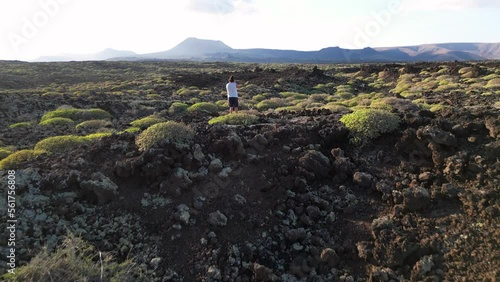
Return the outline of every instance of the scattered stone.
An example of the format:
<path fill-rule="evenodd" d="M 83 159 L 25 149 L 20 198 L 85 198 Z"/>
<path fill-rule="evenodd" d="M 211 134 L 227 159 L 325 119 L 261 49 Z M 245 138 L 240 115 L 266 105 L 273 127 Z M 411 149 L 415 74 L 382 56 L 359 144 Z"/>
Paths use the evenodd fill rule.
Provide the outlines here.
<path fill-rule="evenodd" d="M 288 230 L 285 234 L 286 239 L 290 241 L 291 242 L 296 242 L 305 238 L 307 233 L 306 234 L 306 230 L 303 228 L 297 228 L 299 229 L 294 229 Z"/>
<path fill-rule="evenodd" d="M 403 190 L 403 198 L 404 196 L 403 204 L 405 209 L 411 211 L 417 211 L 421 210 L 430 204 L 430 196 L 428 190 L 422 187 L 418 186 L 414 186 L 414 187 Z"/>
<path fill-rule="evenodd" d="M 424 256 L 417 262 L 413 268 L 411 275 L 414 281 L 423 279 L 432 269 L 434 267 L 433 256 Z"/>
<path fill-rule="evenodd" d="M 321 261 L 326 263 L 330 266 L 328 267 L 337 267 L 340 262 L 340 258 L 334 250 L 330 248 L 325 248 L 321 253 L 320 257 Z"/>
<path fill-rule="evenodd" d="M 240 205 L 245 205 L 247 201 L 246 200 L 242 195 L 238 194 L 236 194 L 233 198 L 236 203 Z"/>
<path fill-rule="evenodd" d="M 189 222 L 191 216 L 189 212 L 189 208 L 187 205 L 183 204 L 182 204 L 177 207 L 177 211 L 176 214 L 177 218 L 182 224 L 187 225 Z"/>
<path fill-rule="evenodd" d="M 279 278 L 275 275 L 271 269 L 257 263 L 254 263 L 253 266 L 254 279 L 257 281 L 262 281 L 266 282 L 269 281 L 277 281 Z"/>
<path fill-rule="evenodd" d="M 208 277 L 212 278 L 213 279 L 220 280 L 222 278 L 221 273 L 221 271 L 215 266 L 210 266 L 208 269 L 207 273 Z"/>
<path fill-rule="evenodd" d="M 249 141 L 249 145 L 259 152 L 261 152 L 265 150 L 265 149 L 268 145 L 268 141 L 263 135 L 259 134 L 258 134 L 255 136 Z"/>
<path fill-rule="evenodd" d="M 211 161 L 209 166 L 208 169 L 209 171 L 214 173 L 218 173 L 223 169 L 223 165 L 221 160 L 217 158 L 216 158 Z"/>
<path fill-rule="evenodd" d="M 353 176 L 353 182 L 363 188 L 370 188 L 373 182 L 373 176 L 367 173 L 361 172 L 355 172 Z"/>
<path fill-rule="evenodd" d="M 428 172 L 424 172 L 419 175 L 419 181 L 424 181 L 422 182 L 428 181 L 432 181 L 433 177 L 434 178 L 432 173 Z"/>
<path fill-rule="evenodd" d="M 219 211 L 217 211 L 209 214 L 208 221 L 209 224 L 216 226 L 226 226 L 227 224 L 227 217 Z"/>
<path fill-rule="evenodd" d="M 203 163 L 205 156 L 202 150 L 202 149 L 201 145 L 197 144 L 196 143 L 193 147 L 193 152 L 192 154 L 194 159 L 200 163 Z"/>
<path fill-rule="evenodd" d="M 91 180 L 83 181 L 80 183 L 80 187 L 84 190 L 92 192 L 96 195 L 99 205 L 102 205 L 111 202 L 115 196 L 118 195 L 118 186 L 114 183 L 107 177 L 103 173 L 98 172 L 91 175 Z"/>
<path fill-rule="evenodd" d="M 150 266 L 154 269 L 152 270 L 156 270 L 158 268 L 162 261 L 162 258 L 158 257 L 151 259 L 150 264 Z"/>
<path fill-rule="evenodd" d="M 303 156 L 299 160 L 299 165 L 303 167 L 304 169 L 313 173 L 316 178 L 323 178 L 328 177 L 331 169 L 331 164 L 329 159 L 325 155 L 318 151 L 308 150 L 310 151 L 305 152 Z"/>

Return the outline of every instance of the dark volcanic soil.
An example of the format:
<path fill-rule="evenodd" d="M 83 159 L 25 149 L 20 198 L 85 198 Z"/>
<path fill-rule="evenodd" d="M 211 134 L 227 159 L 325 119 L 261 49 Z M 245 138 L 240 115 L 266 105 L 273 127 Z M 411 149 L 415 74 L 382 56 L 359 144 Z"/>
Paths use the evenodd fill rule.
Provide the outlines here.
<path fill-rule="evenodd" d="M 130 256 L 143 268 L 147 281 L 496 281 L 500 278 L 499 217 L 499 110 L 494 103 L 498 95 L 484 96 L 477 94 L 428 92 L 426 101 L 435 100 L 450 107 L 437 113 L 410 105 L 409 100 L 393 94 L 392 111 L 400 116 L 403 122 L 396 132 L 383 135 L 363 146 L 352 144 L 348 130 L 338 121 L 342 115 L 328 110 L 305 110 L 298 112 L 262 112 L 258 124 L 245 126 L 207 125 L 208 115 L 166 116 L 190 124 L 196 131 L 195 139 L 186 147 L 165 142 L 146 152 L 137 151 L 134 134 L 116 134 L 58 155 L 41 156 L 16 168 L 20 201 L 19 254 L 25 264 L 46 244 L 53 249 L 68 230 L 76 233 L 103 251 L 113 252 L 119 260 Z M 305 87 L 328 82 L 341 83 L 338 78 L 293 67 L 285 70 L 264 69 L 257 71 L 250 68 L 236 75 L 263 87 L 272 87 L 281 76 Z M 101 107 L 116 116 L 127 111 L 129 96 L 120 99 L 101 96 L 92 102 L 76 99 L 31 100 L 20 93 L 4 97 L 19 107 L 16 97 L 28 104 L 32 113 L 47 111 L 46 104 Z M 20 131 L 4 128 L 1 137 L 5 144 L 19 143 L 20 148 L 27 148 L 47 136 L 55 135 L 59 129 Z M 175 83 L 214 88 L 227 73 L 204 75 L 184 73 Z M 386 71 L 398 77 L 399 65 L 363 66 L 366 73 Z M 418 73 L 424 68 L 433 69 L 433 64 L 416 64 L 407 66 L 406 73 Z M 118 189 L 116 195 L 106 190 L 102 183 L 114 183 Z M 167 109 L 168 105 L 155 103 L 158 111 Z M 9 119 L 14 113 L 6 111 L 4 116 Z M 124 126 L 129 121 L 114 121 Z M 4 180 L 7 172 L 1 171 Z"/>

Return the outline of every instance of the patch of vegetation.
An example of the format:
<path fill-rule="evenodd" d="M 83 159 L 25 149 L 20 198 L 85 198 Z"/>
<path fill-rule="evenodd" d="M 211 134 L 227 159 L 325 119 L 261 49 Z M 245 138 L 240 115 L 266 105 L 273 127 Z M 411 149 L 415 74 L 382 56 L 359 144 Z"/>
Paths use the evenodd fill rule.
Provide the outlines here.
<path fill-rule="evenodd" d="M 72 119 L 68 118 L 58 117 L 53 117 L 55 118 L 46 119 L 39 123 L 39 125 L 44 126 L 71 126 L 75 123 L 74 122 Z"/>
<path fill-rule="evenodd" d="M 153 125 L 164 121 L 164 119 L 153 116 L 149 116 L 136 120 L 133 121 L 129 124 L 133 127 L 136 127 L 141 129 L 145 129 Z"/>
<path fill-rule="evenodd" d="M 126 132 L 134 134 L 138 133 L 142 130 L 140 128 L 136 127 L 130 127 L 124 130 L 124 132 Z"/>
<path fill-rule="evenodd" d="M 89 120 L 78 124 L 76 127 L 77 130 L 96 130 L 112 126 L 112 124 L 110 121 L 106 120 Z"/>
<path fill-rule="evenodd" d="M 190 87 L 188 88 L 182 88 L 176 91 L 176 94 L 180 96 L 195 96 L 199 94 L 199 90 L 195 87 Z"/>
<path fill-rule="evenodd" d="M 189 126 L 183 123 L 176 122 L 172 121 L 167 121 L 169 122 L 164 122 L 153 125 L 142 132 L 137 136 L 136 140 L 136 144 L 141 151 L 145 151 L 157 145 L 162 140 L 169 142 L 178 143 L 184 143 L 190 141 L 194 137 L 195 133 L 193 129 Z"/>
<path fill-rule="evenodd" d="M 7 157 L 12 153 L 11 150 L 9 150 L 5 148 L 0 148 L 0 160 L 5 159 Z"/>
<path fill-rule="evenodd" d="M 66 152 L 80 145 L 88 144 L 91 140 L 82 136 L 68 135 L 64 136 L 57 136 L 49 137 L 40 141 L 35 145 L 34 149 L 40 151 L 45 151 L 51 153 L 59 153 Z"/>
<path fill-rule="evenodd" d="M 185 112 L 189 107 L 190 106 L 185 103 L 179 102 L 176 102 L 172 103 L 169 109 L 169 113 L 172 114 L 177 114 Z"/>
<path fill-rule="evenodd" d="M 80 120 L 78 121 L 101 119 L 106 119 L 111 118 L 111 114 L 104 110 L 95 108 L 93 109 L 82 109 L 69 108 L 65 109 L 59 109 L 52 111 L 50 111 L 43 115 L 41 119 L 42 122 L 54 118 L 65 118 L 73 120 Z"/>
<path fill-rule="evenodd" d="M 371 139 L 378 137 L 382 134 L 393 131 L 398 128 L 401 119 L 395 114 L 383 110 L 375 109 L 362 109 L 343 116 L 340 120 L 350 130 L 356 141 L 363 143 Z"/>
<path fill-rule="evenodd" d="M 95 133 L 87 135 L 82 137 L 83 138 L 90 141 L 98 139 L 105 137 L 113 136 L 111 135 L 114 133 L 108 132 L 98 132 L 100 133 Z"/>
<path fill-rule="evenodd" d="M 216 113 L 219 111 L 219 107 L 216 104 L 208 102 L 199 102 L 195 104 L 194 104 L 187 109 L 187 111 L 192 112 L 203 112 L 211 114 Z"/>
<path fill-rule="evenodd" d="M 235 114 L 229 114 L 213 118 L 207 122 L 211 125 L 216 124 L 240 125 L 248 125 L 257 123 L 259 119 L 259 117 L 255 115 L 247 113 L 237 113 Z"/>
<path fill-rule="evenodd" d="M 290 98 L 294 100 L 299 100 L 306 99 L 310 96 L 307 94 L 300 93 L 294 92 L 284 92 L 280 93 L 280 95 L 285 98 Z M 259 102 L 265 99 L 264 97 L 263 99 L 259 101 Z"/>
<path fill-rule="evenodd" d="M 288 103 L 286 99 L 280 98 L 269 98 L 271 99 L 264 100 L 260 102 L 255 106 L 257 110 L 262 111 L 269 109 L 275 109 L 279 107 L 283 107 L 288 106 Z"/>
<path fill-rule="evenodd" d="M 36 157 L 45 153 L 45 151 L 41 150 L 20 150 L 9 155 L 5 158 L 0 161 L 0 170 L 13 169 L 19 168 L 17 167 L 24 162 L 32 160 L 36 158 Z"/>
<path fill-rule="evenodd" d="M 343 105 L 339 104 L 335 102 L 331 102 L 323 106 L 322 108 L 329 110 L 332 112 L 336 113 L 345 112 L 351 112 L 351 110 L 347 107 Z"/>
<path fill-rule="evenodd" d="M 144 276 L 138 266 L 130 260 L 126 260 L 120 263 L 116 262 L 110 254 L 98 251 L 91 245 L 82 239 L 70 234 L 66 236 L 61 246 L 58 247 L 54 253 L 50 253 L 47 248 L 43 248 L 40 253 L 33 258 L 27 265 L 18 268 L 15 274 L 6 274 L 1 278 L 4 280 L 19 282 L 23 281 L 126 281 L 144 281 Z"/>
<path fill-rule="evenodd" d="M 484 87 L 489 88 L 500 88 L 500 78 L 495 78 L 490 80 L 489 80 L 486 86 Z"/>
<path fill-rule="evenodd" d="M 9 128 L 13 129 L 20 128 L 27 128 L 32 127 L 32 124 L 29 122 L 18 122 L 20 123 L 16 123 L 9 126 Z"/>

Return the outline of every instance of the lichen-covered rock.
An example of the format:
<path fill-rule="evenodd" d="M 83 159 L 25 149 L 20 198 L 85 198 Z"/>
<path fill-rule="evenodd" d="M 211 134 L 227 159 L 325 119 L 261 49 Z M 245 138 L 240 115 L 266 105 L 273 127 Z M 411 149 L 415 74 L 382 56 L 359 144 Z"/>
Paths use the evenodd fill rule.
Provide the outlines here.
<path fill-rule="evenodd" d="M 99 205 L 102 205 L 112 201 L 115 196 L 118 195 L 118 186 L 106 176 L 100 172 L 92 174 L 91 178 L 92 179 L 80 182 L 80 186 L 83 190 L 92 192 L 96 195 L 97 199 Z"/>

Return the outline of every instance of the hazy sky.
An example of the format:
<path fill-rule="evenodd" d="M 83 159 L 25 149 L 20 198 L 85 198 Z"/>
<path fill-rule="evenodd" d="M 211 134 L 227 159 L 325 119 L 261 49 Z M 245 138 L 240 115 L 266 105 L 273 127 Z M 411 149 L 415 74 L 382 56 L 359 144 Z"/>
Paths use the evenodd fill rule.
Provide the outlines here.
<path fill-rule="evenodd" d="M 63 53 L 93 53 L 108 48 L 145 53 L 168 50 L 188 37 L 219 40 L 234 48 L 252 48 L 257 47 L 278 49 L 317 50 L 325 47 L 338 46 L 346 48 L 380 47 L 449 42 L 500 42 L 500 0 L 294 0 L 142 0 L 138 1 L 118 0 L 0 0 L 0 59 L 14 59 L 29 60 L 44 55 L 55 55 Z"/>

